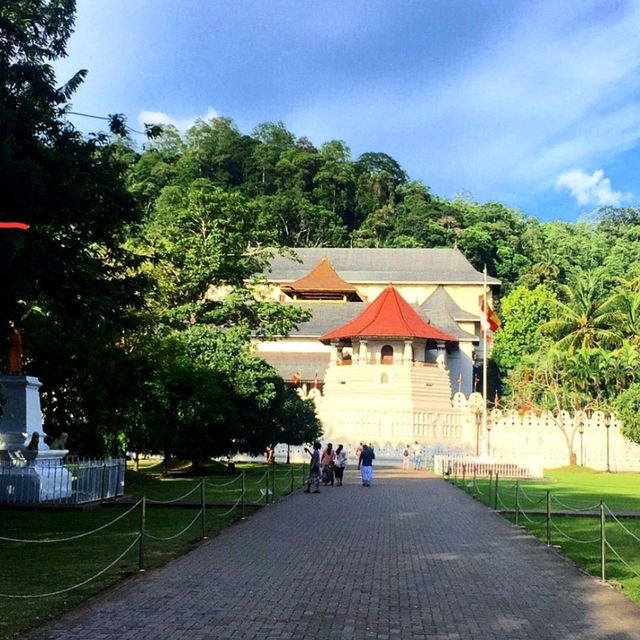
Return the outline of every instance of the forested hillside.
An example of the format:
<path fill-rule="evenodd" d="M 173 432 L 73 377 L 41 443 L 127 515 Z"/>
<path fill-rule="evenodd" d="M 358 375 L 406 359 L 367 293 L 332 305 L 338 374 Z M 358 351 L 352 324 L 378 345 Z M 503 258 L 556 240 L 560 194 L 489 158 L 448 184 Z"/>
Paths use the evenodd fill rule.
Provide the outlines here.
<path fill-rule="evenodd" d="M 239 203 L 249 225 L 243 231 L 252 246 L 458 247 L 479 270 L 487 264 L 488 272 L 503 280 L 502 298 L 497 307 L 504 324 L 495 337 L 494 360 L 502 374 L 505 394 L 502 403 L 559 410 L 612 407 L 632 415 L 636 406 L 640 320 L 640 208 L 598 210 L 582 223 L 543 222 L 498 203 L 477 203 L 467 196 L 449 200 L 431 193 L 427 185 L 409 178 L 398 162 L 384 152 L 368 152 L 354 159 L 345 143 L 334 139 L 316 147 L 307 137 L 297 137 L 281 123 L 262 123 L 249 134 L 241 132 L 229 118 L 198 122 L 183 136 L 169 126 L 141 155 L 131 155 L 128 187 L 145 213 L 146 225 L 170 218 L 204 189 Z"/>
<path fill-rule="evenodd" d="M 281 337 L 306 317 L 302 311 L 253 298 L 252 285 L 259 282 L 272 253 L 296 246 L 459 247 L 479 270 L 485 266 L 504 283 L 499 309 L 504 325 L 495 335 L 494 359 L 503 376 L 508 404 L 558 409 L 616 407 L 628 433 L 640 441 L 640 366 L 640 208 L 601 210 L 588 223 L 544 223 L 497 203 L 475 203 L 469 196 L 448 200 L 431 193 L 427 185 L 409 178 L 398 162 L 380 150 L 354 158 L 343 141 L 313 142 L 279 123 L 265 123 L 246 134 L 225 117 L 197 123 L 183 135 L 173 128 L 146 127 L 151 137 L 142 151 L 131 139 L 123 117 L 110 117 L 110 132 L 83 136 L 67 121 L 73 95 L 85 77 L 84 70 L 58 84 L 50 64 L 64 54 L 74 20 L 74 1 L 36 2 L 16 0 L 0 7 L 0 221 L 19 220 L 30 225 L 29 231 L 0 229 L 0 330 L 4 350 L 13 324 L 21 331 L 26 373 L 41 377 L 45 430 L 54 436 L 67 431 L 74 452 L 92 454 L 134 449 L 190 459 L 196 468 L 202 458 L 242 451 L 260 452 L 271 442 L 303 443 L 317 437 L 320 427 L 311 404 L 301 400 L 251 348 L 251 336 Z M 230 295 L 208 296 L 211 286 Z"/>

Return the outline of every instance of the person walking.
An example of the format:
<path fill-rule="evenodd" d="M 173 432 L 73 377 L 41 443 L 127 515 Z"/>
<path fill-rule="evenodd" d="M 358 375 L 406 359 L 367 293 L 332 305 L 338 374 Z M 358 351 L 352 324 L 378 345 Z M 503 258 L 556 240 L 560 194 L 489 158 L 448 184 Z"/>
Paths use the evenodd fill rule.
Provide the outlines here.
<path fill-rule="evenodd" d="M 325 486 L 329 485 L 334 486 L 334 463 L 336 455 L 332 443 L 328 443 L 326 448 L 321 457 L 322 473 L 322 484 Z"/>
<path fill-rule="evenodd" d="M 309 473 L 304 490 L 305 493 L 310 493 L 312 484 L 314 487 L 313 493 L 319 493 L 320 475 L 320 455 L 321 443 L 316 441 L 313 446 L 313 452 L 306 447 L 304 447 L 304 451 L 308 453 L 311 456 Z"/>
<path fill-rule="evenodd" d="M 402 469 L 406 471 L 407 470 L 409 470 L 410 456 L 409 445 L 407 444 L 404 449 L 402 456 Z"/>
<path fill-rule="evenodd" d="M 334 469 L 337 486 L 343 486 L 343 480 L 344 472 L 346 465 L 347 456 L 342 444 L 339 444 L 335 454 Z"/>
<path fill-rule="evenodd" d="M 361 472 L 362 482 L 362 486 L 369 487 L 371 486 L 373 473 L 373 461 L 375 458 L 375 453 L 372 447 L 364 444 L 359 459 L 358 468 Z"/>
<path fill-rule="evenodd" d="M 420 470 L 422 465 L 422 452 L 421 447 L 416 440 L 412 446 L 412 455 L 414 463 L 414 470 Z"/>

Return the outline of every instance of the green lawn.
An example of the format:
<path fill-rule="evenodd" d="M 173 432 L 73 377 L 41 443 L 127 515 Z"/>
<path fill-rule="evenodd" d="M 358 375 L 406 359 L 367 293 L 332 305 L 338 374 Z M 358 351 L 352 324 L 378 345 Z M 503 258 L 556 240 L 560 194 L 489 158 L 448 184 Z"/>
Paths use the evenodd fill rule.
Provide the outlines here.
<path fill-rule="evenodd" d="M 1 510 L 0 536 L 27 539 L 66 538 L 96 529 L 121 517 L 116 523 L 94 534 L 77 539 L 46 544 L 0 541 L 0 595 L 38 595 L 66 589 L 95 575 L 114 561 L 131 545 L 131 549 L 104 574 L 83 586 L 59 595 L 37 598 L 0 598 L 0 639 L 4 640 L 28 629 L 92 596 L 118 581 L 138 572 L 141 507 L 119 506 L 109 506 L 80 511 Z M 187 551 L 201 540 L 203 521 L 199 514 L 202 497 L 201 479 L 185 475 L 162 478 L 160 465 L 145 461 L 138 473 L 128 469 L 125 488 L 132 505 L 144 495 L 147 499 L 144 546 L 144 564 L 146 568 L 156 567 Z M 276 465 L 275 476 L 265 477 L 266 467 L 262 465 L 238 465 L 234 474 L 214 465 L 204 470 L 206 510 L 205 528 L 207 536 L 213 536 L 243 515 L 242 489 L 244 484 L 244 513 L 248 515 L 274 495 L 276 500 L 285 495 L 302 484 L 303 470 L 300 466 Z M 152 501 L 174 501 L 190 491 L 189 496 L 165 506 Z M 164 541 L 156 538 L 173 538 Z"/>
<path fill-rule="evenodd" d="M 498 507 L 511 522 L 516 522 L 516 499 L 519 508 L 517 523 L 543 541 L 547 542 L 547 491 L 550 495 L 551 513 L 551 544 L 558 547 L 578 565 L 599 578 L 602 568 L 599 504 L 602 500 L 605 505 L 605 539 L 607 544 L 605 556 L 605 578 L 623 590 L 634 601 L 640 603 L 640 560 L 640 475 L 633 473 L 607 473 L 579 467 L 566 467 L 547 471 L 543 481 L 528 481 L 498 480 Z M 459 477 L 451 480 L 488 506 L 495 506 L 495 481 L 490 488 L 489 481 L 465 478 L 465 482 Z M 627 517 L 635 514 L 639 518 Z"/>

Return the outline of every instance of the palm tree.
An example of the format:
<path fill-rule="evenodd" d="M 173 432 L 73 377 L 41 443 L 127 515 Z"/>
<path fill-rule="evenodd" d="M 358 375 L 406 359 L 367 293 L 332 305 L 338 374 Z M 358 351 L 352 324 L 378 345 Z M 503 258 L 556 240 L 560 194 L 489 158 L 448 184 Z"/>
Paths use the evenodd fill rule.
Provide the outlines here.
<path fill-rule="evenodd" d="M 623 336 L 621 329 L 623 314 L 615 303 L 604 292 L 603 273 L 598 270 L 587 272 L 580 272 L 576 274 L 569 285 L 562 285 L 559 289 L 560 296 L 565 301 L 557 300 L 557 316 L 540 327 L 541 332 L 552 337 L 555 341 L 555 347 L 572 355 L 577 349 L 616 348 L 622 344 Z"/>

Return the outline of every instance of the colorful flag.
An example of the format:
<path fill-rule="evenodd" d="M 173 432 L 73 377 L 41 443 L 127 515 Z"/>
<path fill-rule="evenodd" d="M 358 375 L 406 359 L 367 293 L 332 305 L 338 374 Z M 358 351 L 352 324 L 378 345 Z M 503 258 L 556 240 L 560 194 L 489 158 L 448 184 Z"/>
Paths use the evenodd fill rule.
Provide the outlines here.
<path fill-rule="evenodd" d="M 481 327 L 485 334 L 488 330 L 495 332 L 501 325 L 500 319 L 487 302 L 486 312 L 484 306 L 484 305 L 484 297 L 480 296 L 481 322 Z"/>

